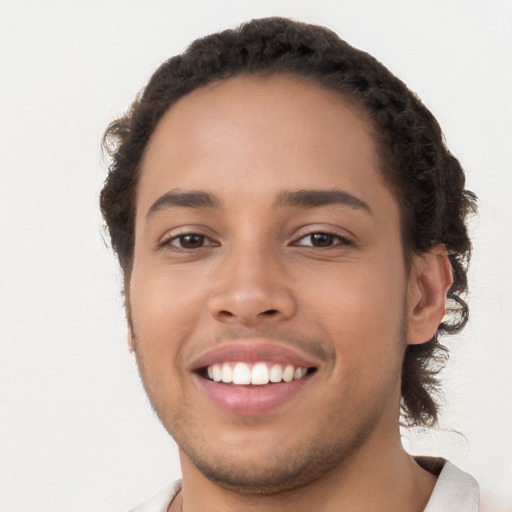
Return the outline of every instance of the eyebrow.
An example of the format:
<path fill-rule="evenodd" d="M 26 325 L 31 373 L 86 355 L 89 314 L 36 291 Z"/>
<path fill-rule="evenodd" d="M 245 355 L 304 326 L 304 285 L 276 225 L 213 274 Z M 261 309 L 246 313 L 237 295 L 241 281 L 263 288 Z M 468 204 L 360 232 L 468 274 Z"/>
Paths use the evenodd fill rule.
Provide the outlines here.
<path fill-rule="evenodd" d="M 310 208 L 314 208 L 331 205 L 341 205 L 356 209 L 360 209 L 372 214 L 370 206 L 363 200 L 345 191 L 337 189 L 331 189 L 327 190 L 302 190 L 292 191 L 286 190 L 278 194 L 271 208 L 295 207 Z M 161 196 L 155 201 L 149 209 L 146 217 L 150 217 L 157 212 L 167 208 L 180 207 L 197 209 L 204 208 L 220 208 L 221 202 L 214 194 L 203 191 L 194 191 L 180 192 L 179 189 L 172 189 Z"/>
<path fill-rule="evenodd" d="M 210 193 L 202 191 L 193 191 L 181 192 L 176 189 L 172 189 L 161 196 L 155 201 L 149 209 L 146 217 L 150 217 L 157 212 L 170 207 L 201 208 L 220 208 L 220 201 L 216 196 Z"/>
<path fill-rule="evenodd" d="M 282 191 L 277 197 L 272 206 L 276 208 L 289 206 L 294 207 L 313 208 L 337 204 L 349 207 L 355 209 L 360 209 L 366 211 L 371 214 L 373 214 L 369 205 L 361 199 L 343 190 L 337 189 L 330 189 L 326 190 L 312 190 Z"/>

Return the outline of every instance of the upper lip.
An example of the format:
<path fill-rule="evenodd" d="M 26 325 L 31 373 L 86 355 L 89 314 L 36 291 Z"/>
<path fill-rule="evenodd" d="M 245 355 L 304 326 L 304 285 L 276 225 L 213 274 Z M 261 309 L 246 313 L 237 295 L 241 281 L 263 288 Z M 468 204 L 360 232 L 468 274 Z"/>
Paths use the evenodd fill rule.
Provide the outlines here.
<path fill-rule="evenodd" d="M 250 338 L 246 339 L 234 340 L 219 345 L 202 353 L 192 361 L 191 367 L 193 371 L 210 366 L 217 363 L 242 361 L 247 363 L 268 362 L 279 364 L 288 364 L 304 368 L 317 367 L 318 363 L 314 357 L 300 354 L 295 350 L 274 341 L 258 338 Z"/>

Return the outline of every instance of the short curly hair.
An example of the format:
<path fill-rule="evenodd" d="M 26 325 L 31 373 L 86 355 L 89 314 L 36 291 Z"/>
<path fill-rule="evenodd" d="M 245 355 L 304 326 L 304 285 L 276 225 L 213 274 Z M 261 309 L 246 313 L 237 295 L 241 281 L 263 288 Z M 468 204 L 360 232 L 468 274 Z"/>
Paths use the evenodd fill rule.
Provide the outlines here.
<path fill-rule="evenodd" d="M 438 335 L 457 333 L 468 320 L 468 307 L 462 297 L 467 291 L 467 270 L 471 249 L 466 223 L 468 214 L 476 211 L 476 196 L 465 189 L 465 175 L 458 161 L 446 147 L 440 127 L 433 115 L 408 87 L 372 56 L 351 46 L 327 28 L 280 18 L 255 19 L 233 30 L 222 31 L 194 41 L 183 54 L 170 58 L 158 68 L 127 114 L 110 124 L 105 133 L 102 144 L 111 157 L 109 172 L 100 196 L 100 205 L 112 243 L 125 277 L 125 287 L 129 280 L 133 260 L 135 200 L 141 161 L 148 142 L 162 116 L 179 98 L 202 86 L 242 74 L 270 75 L 283 73 L 307 78 L 354 101 L 367 112 L 372 123 L 379 152 L 381 171 L 400 206 L 402 238 L 406 262 L 412 253 L 422 254 L 440 243 L 447 248 L 454 278 L 447 297 L 447 313 L 433 338 L 424 344 L 408 346 L 403 360 L 401 414 L 403 425 L 432 426 L 438 420 L 439 372 L 447 360 L 448 351 L 438 340 Z"/>

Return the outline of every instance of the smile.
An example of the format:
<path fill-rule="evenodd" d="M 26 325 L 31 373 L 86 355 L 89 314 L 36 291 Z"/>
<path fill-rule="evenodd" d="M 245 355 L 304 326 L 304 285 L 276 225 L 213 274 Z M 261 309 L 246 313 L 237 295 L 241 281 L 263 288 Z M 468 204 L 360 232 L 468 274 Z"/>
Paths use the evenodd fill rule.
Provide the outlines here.
<path fill-rule="evenodd" d="M 314 370 L 314 368 L 308 368 L 297 366 L 290 364 L 277 364 L 262 362 L 257 362 L 254 364 L 248 364 L 244 362 L 227 362 L 220 364 L 214 364 L 207 367 L 205 372 L 208 379 L 215 382 L 221 382 L 226 384 L 245 385 L 259 386 L 266 385 L 270 383 L 290 382 L 304 378 L 308 373 L 309 370 Z"/>
<path fill-rule="evenodd" d="M 304 389 L 308 388 L 323 362 L 311 354 L 302 352 L 265 339 L 248 338 L 233 341 L 217 346 L 195 358 L 191 363 L 191 373 L 200 393 L 216 408 L 231 414 L 242 415 L 260 415 L 285 407 L 298 397 L 303 395 Z"/>

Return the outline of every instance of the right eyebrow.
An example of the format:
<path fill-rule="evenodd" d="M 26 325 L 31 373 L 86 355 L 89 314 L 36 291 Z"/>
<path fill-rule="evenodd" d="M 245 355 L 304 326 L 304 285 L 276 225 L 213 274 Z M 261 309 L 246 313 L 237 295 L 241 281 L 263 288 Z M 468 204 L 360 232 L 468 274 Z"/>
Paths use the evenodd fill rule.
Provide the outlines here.
<path fill-rule="evenodd" d="M 154 202 L 147 212 L 146 217 L 150 217 L 157 212 L 167 208 L 174 207 L 197 208 L 219 208 L 221 204 L 220 200 L 214 195 L 210 193 L 202 191 L 190 191 L 182 192 L 177 189 L 172 189 L 161 196 Z"/>
<path fill-rule="evenodd" d="M 368 203 L 344 190 L 336 189 L 319 190 L 313 189 L 301 190 L 294 191 L 286 190 L 279 194 L 273 204 L 274 208 L 290 206 L 292 207 L 313 208 L 337 204 L 356 209 L 360 209 L 373 215 L 372 211 Z"/>

